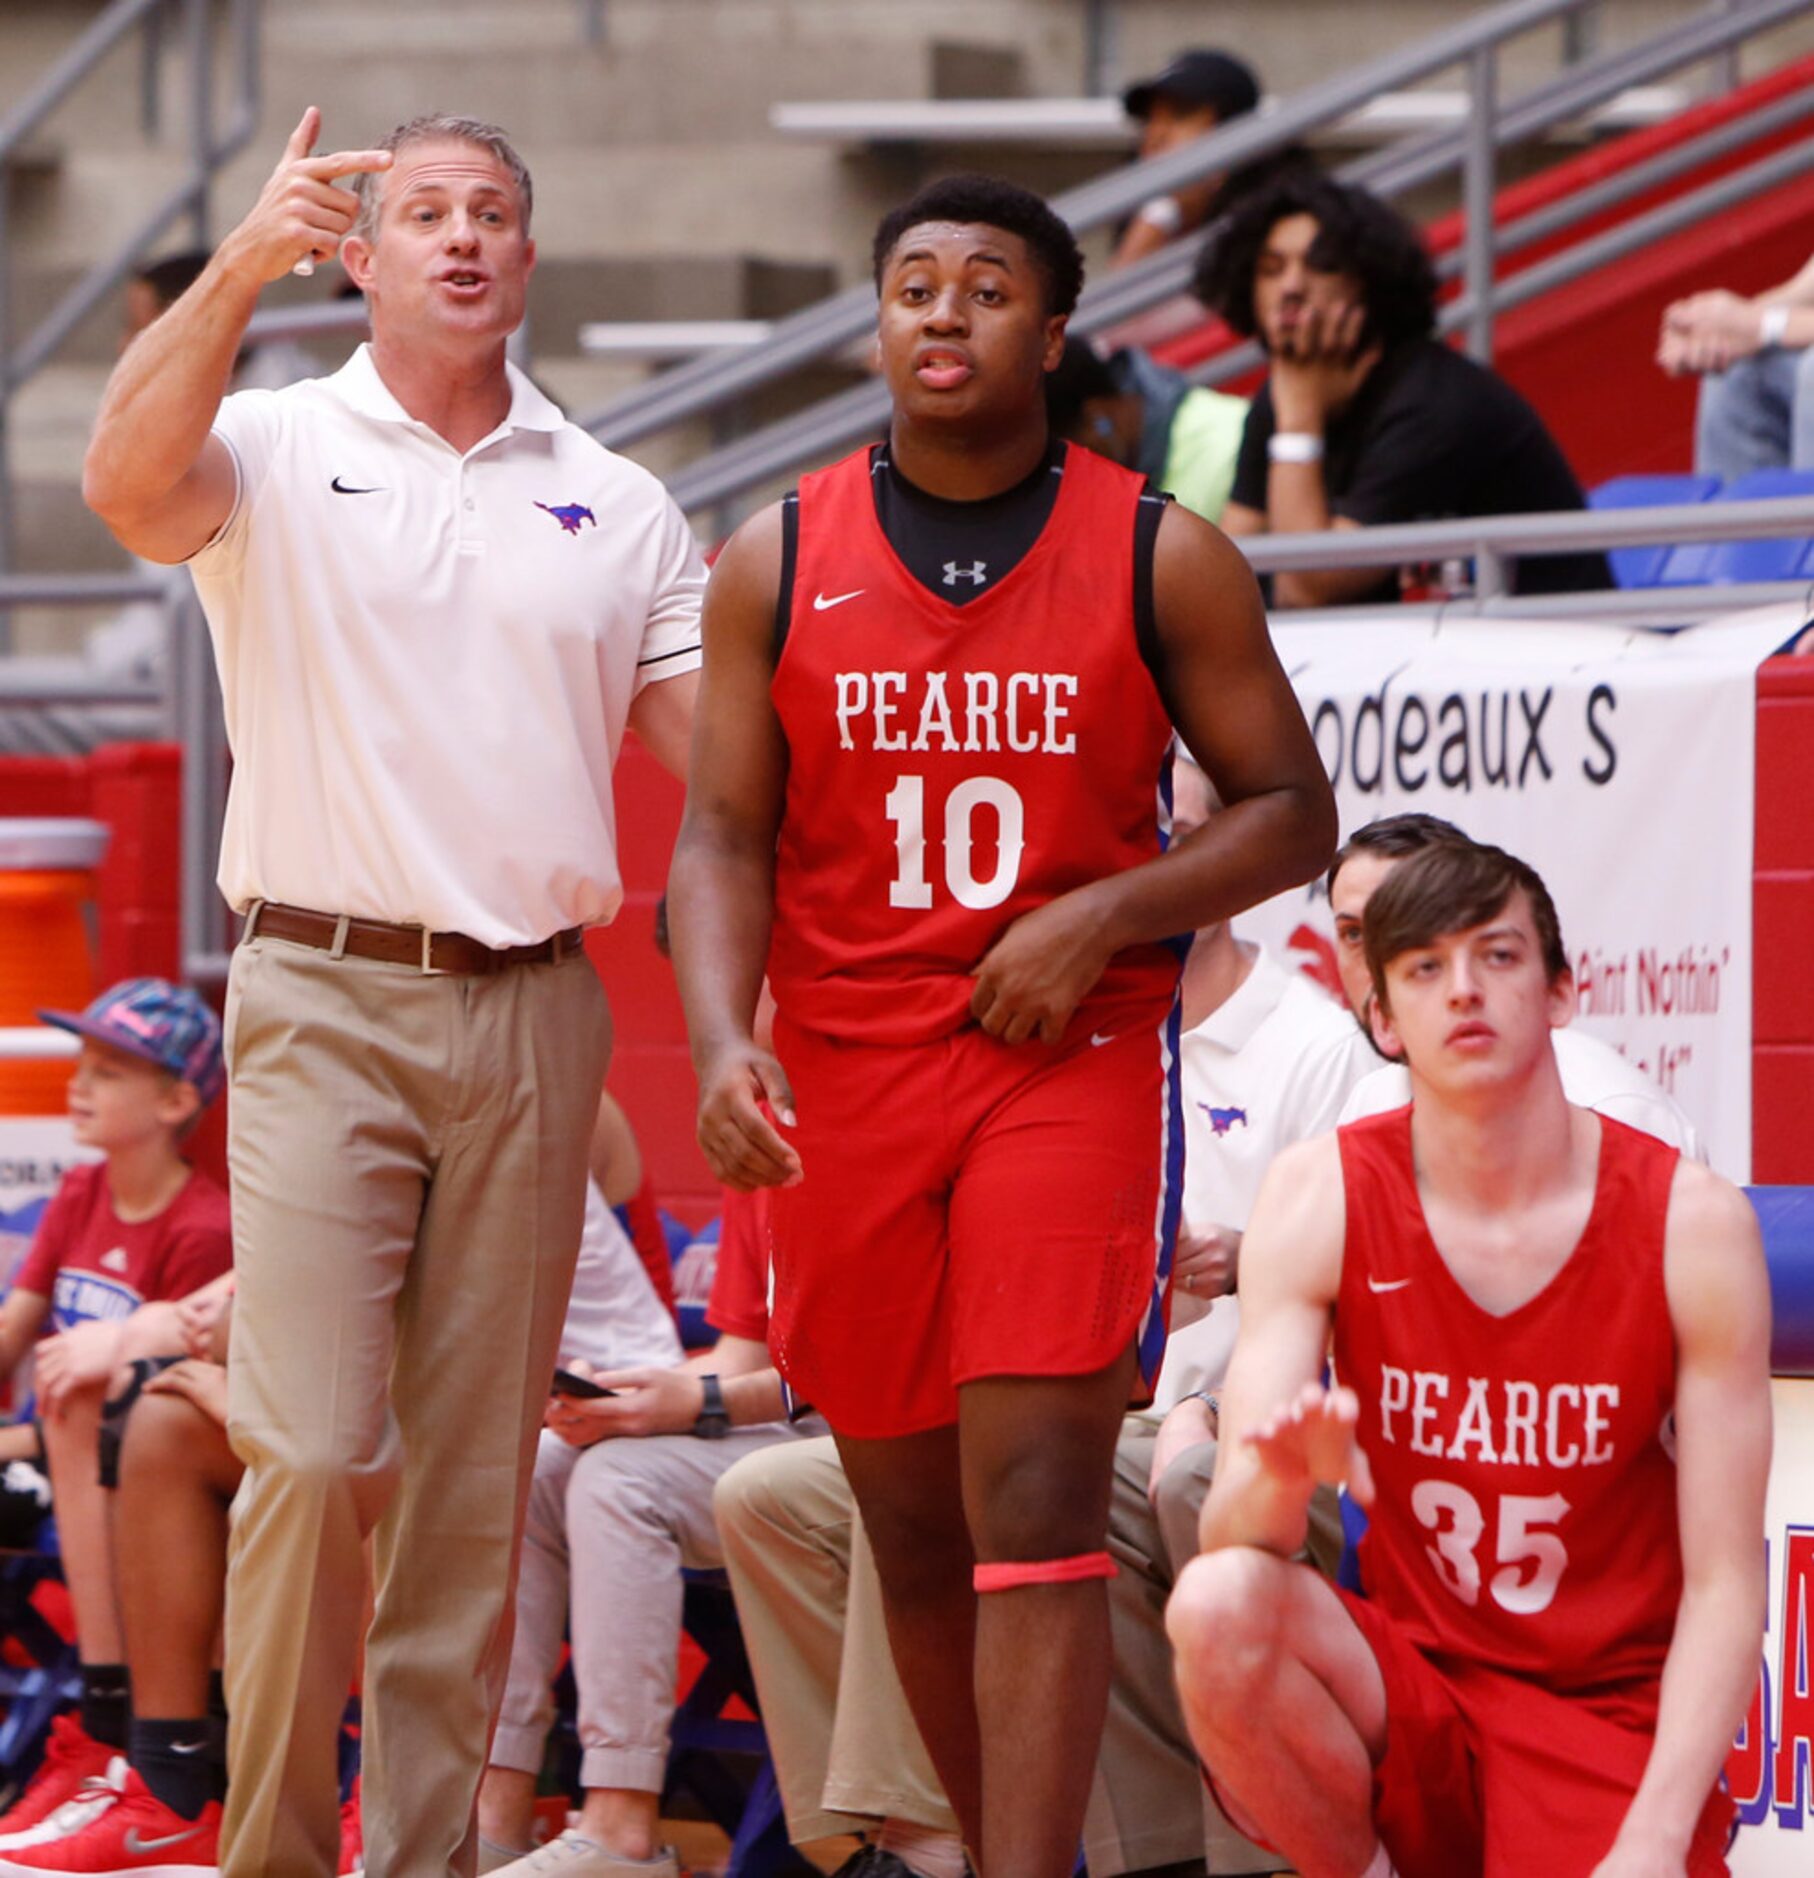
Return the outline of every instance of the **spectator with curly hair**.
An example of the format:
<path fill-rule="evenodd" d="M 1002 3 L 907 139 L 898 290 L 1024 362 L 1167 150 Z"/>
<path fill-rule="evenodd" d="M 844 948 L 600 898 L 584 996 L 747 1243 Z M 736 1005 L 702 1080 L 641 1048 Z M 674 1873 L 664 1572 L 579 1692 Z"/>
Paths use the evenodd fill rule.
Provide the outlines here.
<path fill-rule="evenodd" d="M 1582 508 L 1583 492 L 1535 410 L 1491 370 L 1445 346 L 1434 335 L 1436 280 L 1417 231 L 1388 205 L 1361 189 L 1297 169 L 1238 204 L 1204 254 L 1195 283 L 1198 296 L 1241 334 L 1257 338 L 1269 356 L 1270 372 L 1251 409 L 1223 526 L 1229 534 L 1298 533 L 1432 519 Z M 1317 606 L 1394 598 L 1401 580 L 1393 571 L 1359 567 L 1278 574 L 1273 599 L 1280 606 Z M 1594 553 L 1528 559 L 1514 569 L 1516 591 L 1577 591 L 1611 584 L 1603 556 Z"/>

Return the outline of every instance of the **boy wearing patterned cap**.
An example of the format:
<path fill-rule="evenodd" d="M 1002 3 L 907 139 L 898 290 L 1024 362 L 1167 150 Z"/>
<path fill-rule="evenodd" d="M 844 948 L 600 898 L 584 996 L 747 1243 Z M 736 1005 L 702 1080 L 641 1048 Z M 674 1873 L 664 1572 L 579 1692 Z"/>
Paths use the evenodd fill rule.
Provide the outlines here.
<path fill-rule="evenodd" d="M 113 1566 L 97 1464 L 102 1400 L 119 1366 L 138 1357 L 182 1353 L 174 1313 L 141 1308 L 185 1298 L 231 1269 L 232 1249 L 227 1195 L 182 1157 L 181 1143 L 224 1082 L 220 1027 L 212 1010 L 192 991 L 147 977 L 116 984 L 81 1012 L 41 1011 L 42 1021 L 82 1038 L 67 1097 L 76 1143 L 103 1157 L 71 1168 L 43 1213 L 33 1244 L 0 1309 L 0 1378 L 11 1378 L 29 1353 L 84 1667 L 81 1716 L 60 1720 L 40 1775 L 0 1821 L 0 1858 L 51 1831 L 51 1821 L 86 1783 L 102 1778 L 125 1745 L 129 1702 L 113 1587 Z"/>

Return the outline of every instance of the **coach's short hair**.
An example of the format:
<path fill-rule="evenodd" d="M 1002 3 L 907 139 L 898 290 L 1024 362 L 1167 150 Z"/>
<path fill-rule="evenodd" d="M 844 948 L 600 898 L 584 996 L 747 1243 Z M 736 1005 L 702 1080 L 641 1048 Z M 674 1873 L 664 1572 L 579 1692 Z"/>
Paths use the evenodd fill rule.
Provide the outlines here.
<path fill-rule="evenodd" d="M 1437 816 L 1419 812 L 1408 812 L 1374 819 L 1355 831 L 1337 850 L 1325 874 L 1325 891 L 1332 893 L 1336 877 L 1347 862 L 1358 854 L 1370 854 L 1394 860 L 1407 859 L 1440 842 L 1467 842 L 1471 839 L 1458 826 Z"/>
<path fill-rule="evenodd" d="M 1515 892 L 1522 889 L 1527 896 L 1547 978 L 1552 984 L 1571 969 L 1553 900 L 1542 878 L 1528 863 L 1498 847 L 1466 840 L 1445 840 L 1433 844 L 1396 866 L 1369 898 L 1362 919 L 1363 947 L 1375 995 L 1382 1009 L 1389 1009 L 1384 969 L 1394 959 L 1448 935 L 1483 925 L 1503 912 Z"/>
<path fill-rule="evenodd" d="M 888 261 L 905 233 L 912 227 L 929 222 L 988 225 L 1015 235 L 1026 244 L 1044 280 L 1048 314 L 1068 316 L 1074 309 L 1083 284 L 1085 262 L 1069 225 L 1039 195 L 1001 179 L 978 174 L 959 174 L 932 181 L 906 203 L 888 212 L 877 226 L 872 253 L 874 279 L 878 290 Z"/>
<path fill-rule="evenodd" d="M 509 173 L 520 195 L 524 232 L 529 230 L 533 208 L 533 186 L 529 169 L 505 132 L 493 124 L 472 118 L 440 113 L 414 117 L 379 138 L 371 147 L 396 153 L 409 146 L 424 142 L 456 141 L 476 145 L 489 151 Z M 375 236 L 384 172 L 360 172 L 353 178 L 353 191 L 359 205 L 350 236 L 370 242 Z"/>

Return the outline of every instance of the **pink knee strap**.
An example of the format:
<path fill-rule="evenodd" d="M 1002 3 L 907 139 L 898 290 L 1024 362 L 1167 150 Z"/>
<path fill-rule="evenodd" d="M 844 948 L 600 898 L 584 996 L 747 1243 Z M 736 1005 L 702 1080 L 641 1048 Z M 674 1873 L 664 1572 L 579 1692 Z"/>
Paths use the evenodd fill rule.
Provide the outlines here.
<path fill-rule="evenodd" d="M 973 1586 L 977 1593 L 998 1592 L 1032 1585 L 1061 1584 L 1115 1577 L 1118 1568 L 1106 1549 L 1052 1560 L 978 1563 L 973 1568 Z"/>

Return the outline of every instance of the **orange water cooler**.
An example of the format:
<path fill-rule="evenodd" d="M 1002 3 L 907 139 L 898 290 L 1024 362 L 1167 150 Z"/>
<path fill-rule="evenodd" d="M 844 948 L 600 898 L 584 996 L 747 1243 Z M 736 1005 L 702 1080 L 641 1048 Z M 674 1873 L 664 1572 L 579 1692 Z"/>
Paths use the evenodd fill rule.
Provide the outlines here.
<path fill-rule="evenodd" d="M 36 1012 L 41 1008 L 81 1009 L 95 996 L 95 871 L 106 852 L 110 832 L 104 823 L 80 819 L 0 819 L 0 1029 L 40 1028 L 47 1039 L 61 1034 L 38 1027 Z M 62 1114 L 70 1068 L 69 1056 L 38 1057 L 0 1053 L 0 1115 Z"/>

